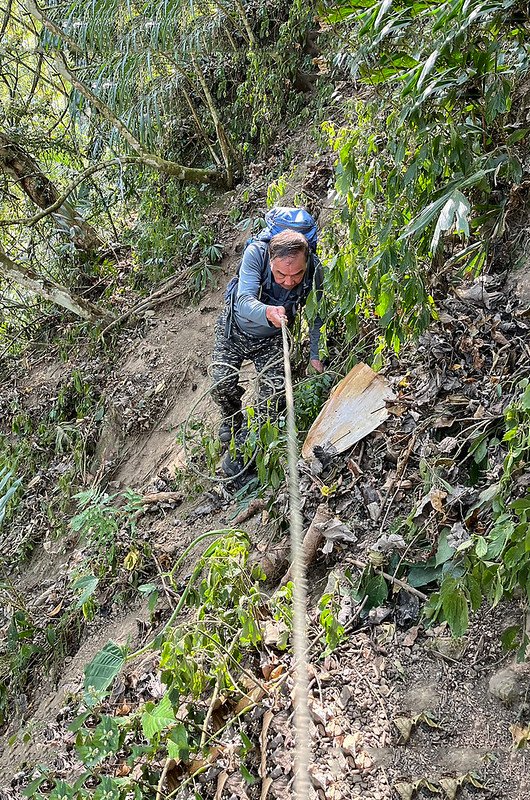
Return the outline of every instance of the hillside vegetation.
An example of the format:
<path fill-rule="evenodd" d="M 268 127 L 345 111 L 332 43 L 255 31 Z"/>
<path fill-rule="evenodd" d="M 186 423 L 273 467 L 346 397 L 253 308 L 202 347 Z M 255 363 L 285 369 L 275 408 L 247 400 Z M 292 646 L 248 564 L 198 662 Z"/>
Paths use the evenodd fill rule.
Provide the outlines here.
<path fill-rule="evenodd" d="M 312 794 L 324 800 L 430 797 L 525 796 L 524 763 L 508 759 L 530 741 L 527 692 L 530 582 L 530 374 L 528 266 L 530 159 L 530 15 L 526 2 L 346 0 L 313 4 L 228 0 L 208 2 L 51 2 L 12 0 L 1 13 L 0 262 L 0 706 L 2 789 L 7 797 L 111 800 L 290 797 L 292 792 L 291 664 L 292 584 L 288 579 L 286 445 L 283 417 L 258 426 L 249 407 L 246 457 L 256 463 L 256 477 L 241 488 L 223 481 L 207 370 L 224 284 L 235 272 L 245 240 L 262 229 L 265 210 L 274 205 L 304 206 L 319 220 L 324 297 L 308 296 L 307 317 L 322 316 L 324 375 L 307 374 L 307 329 L 299 323 L 293 350 L 297 422 L 301 442 L 336 383 L 360 360 L 382 373 L 395 394 L 387 422 L 348 452 L 302 468 L 303 523 L 316 536 L 311 566 L 311 704 L 315 750 Z M 446 665 L 437 678 L 449 692 L 448 663 L 475 690 L 498 663 L 510 670 L 511 688 L 494 692 L 496 712 L 480 694 L 475 713 L 485 729 L 497 719 L 506 781 L 485 757 L 480 768 L 438 764 L 434 778 L 404 755 L 381 767 L 371 752 L 417 730 L 446 724 L 409 700 L 407 722 L 388 685 L 424 680 L 422 641 Z M 491 740 L 475 743 L 467 727 L 457 743 L 491 752 Z M 38 738 L 45 729 L 55 749 Z"/>

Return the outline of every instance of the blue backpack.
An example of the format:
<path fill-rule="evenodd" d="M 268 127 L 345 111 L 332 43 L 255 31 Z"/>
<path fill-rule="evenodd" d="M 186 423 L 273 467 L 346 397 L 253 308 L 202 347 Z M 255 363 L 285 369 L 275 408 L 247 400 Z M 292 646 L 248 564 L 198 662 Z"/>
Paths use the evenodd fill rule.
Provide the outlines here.
<path fill-rule="evenodd" d="M 269 210 L 265 217 L 266 227 L 257 235 L 248 239 L 245 244 L 244 251 L 251 244 L 261 244 L 263 251 L 262 272 L 261 277 L 264 284 L 270 283 L 271 277 L 269 268 L 268 249 L 268 244 L 273 236 L 287 229 L 293 230 L 303 234 L 307 240 L 310 250 L 307 270 L 301 288 L 298 304 L 303 306 L 313 286 L 313 280 L 316 267 L 316 249 L 318 238 L 318 228 L 314 219 L 305 209 L 285 207 L 276 207 Z M 240 261 L 237 273 L 229 282 L 226 288 L 224 297 L 228 304 L 227 319 L 225 334 L 228 338 L 231 330 L 233 311 L 239 279 Z"/>
<path fill-rule="evenodd" d="M 247 240 L 246 246 L 254 241 L 263 241 L 268 243 L 272 237 L 285 230 L 288 229 L 298 232 L 304 235 L 308 242 L 311 252 L 316 252 L 316 248 L 318 239 L 318 230 L 317 225 L 313 217 L 308 212 L 300 208 L 280 207 L 276 207 L 271 209 L 266 213 L 265 220 L 267 227 L 260 232 L 257 236 Z"/>
<path fill-rule="evenodd" d="M 314 272 L 314 262 L 313 255 L 316 251 L 318 236 L 318 228 L 314 219 L 305 209 L 285 207 L 276 207 L 269 210 L 265 216 L 266 227 L 260 233 L 246 240 L 243 252 L 251 243 L 263 243 L 267 246 L 273 236 L 287 229 L 291 229 L 303 234 L 307 240 L 310 250 L 308 276 L 311 285 Z M 229 282 L 225 291 L 225 301 L 231 301 L 236 292 L 241 261 L 238 266 L 237 273 Z M 269 264 L 267 256 L 267 247 L 264 248 L 262 280 L 266 277 Z"/>

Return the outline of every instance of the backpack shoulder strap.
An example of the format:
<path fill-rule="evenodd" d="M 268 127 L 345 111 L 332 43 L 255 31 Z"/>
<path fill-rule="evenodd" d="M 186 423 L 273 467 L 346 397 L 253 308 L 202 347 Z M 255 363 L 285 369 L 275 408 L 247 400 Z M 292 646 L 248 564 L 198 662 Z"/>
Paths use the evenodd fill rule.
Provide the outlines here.
<path fill-rule="evenodd" d="M 307 298 L 312 289 L 317 266 L 316 261 L 316 256 L 314 252 L 310 251 L 308 259 L 308 264 L 304 279 L 303 292 Z"/>
<path fill-rule="evenodd" d="M 257 247 L 261 252 L 264 257 L 264 261 L 268 262 L 268 240 L 263 240 L 256 237 L 247 240 L 244 246 L 242 258 L 239 261 L 236 274 L 239 275 L 241 267 L 245 252 L 249 247 L 253 245 Z"/>

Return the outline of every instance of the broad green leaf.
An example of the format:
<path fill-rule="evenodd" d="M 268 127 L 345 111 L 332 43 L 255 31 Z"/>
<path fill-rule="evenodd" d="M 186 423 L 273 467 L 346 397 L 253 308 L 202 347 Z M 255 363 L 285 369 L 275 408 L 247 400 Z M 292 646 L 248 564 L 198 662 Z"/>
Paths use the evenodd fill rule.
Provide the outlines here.
<path fill-rule="evenodd" d="M 502 646 L 505 651 L 515 650 L 518 645 L 518 641 L 521 635 L 522 631 L 521 626 L 517 625 L 513 625 L 505 629 L 501 635 L 501 640 Z"/>
<path fill-rule="evenodd" d="M 146 738 L 150 740 L 157 734 L 166 728 L 175 723 L 175 715 L 168 695 L 166 694 L 156 705 L 143 713 L 141 717 L 141 722 L 143 731 Z"/>
<path fill-rule="evenodd" d="M 85 667 L 84 678 L 85 701 L 89 706 L 94 704 L 94 701 L 102 697 L 117 675 L 125 662 L 125 657 L 124 650 L 110 640 L 102 650 L 98 652 L 92 661 Z"/>
<path fill-rule="evenodd" d="M 367 597 L 366 609 L 368 609 L 380 606 L 387 599 L 388 593 L 388 587 L 382 574 L 377 574 L 371 576 L 366 582 L 363 588 L 364 593 Z"/>
<path fill-rule="evenodd" d="M 416 588 L 425 586 L 438 580 L 441 573 L 441 569 L 431 565 L 418 564 L 412 567 L 407 577 L 407 581 L 409 585 Z"/>
<path fill-rule="evenodd" d="M 240 769 L 242 776 L 244 780 L 247 785 L 252 786 L 261 781 L 258 777 L 252 775 L 248 769 L 242 764 L 240 764 Z"/>
<path fill-rule="evenodd" d="M 530 384 L 526 386 L 524 393 L 523 393 L 520 398 L 521 407 L 526 411 L 530 411 Z"/>
<path fill-rule="evenodd" d="M 522 128 L 513 132 L 507 137 L 506 142 L 508 145 L 512 145 L 524 139 L 528 134 L 530 130 L 529 128 Z"/>
<path fill-rule="evenodd" d="M 187 761 L 189 756 L 189 748 L 188 737 L 186 729 L 182 723 L 178 723 L 171 731 L 167 739 L 168 756 L 177 760 Z"/>
<path fill-rule="evenodd" d="M 450 592 L 445 594 L 442 601 L 442 606 L 445 617 L 451 629 L 452 633 L 455 637 L 460 637 L 466 632 L 469 623 L 468 616 L 468 607 L 466 598 L 461 589 L 456 587 Z"/>
<path fill-rule="evenodd" d="M 455 553 L 455 548 L 449 545 L 447 539 L 447 529 L 444 529 L 440 534 L 438 546 L 435 557 L 435 566 L 438 567 L 448 561 Z"/>
<path fill-rule="evenodd" d="M 488 544 L 483 536 L 478 536 L 476 542 L 475 547 L 475 551 L 478 558 L 484 558 L 488 550 Z"/>
<path fill-rule="evenodd" d="M 94 593 L 99 583 L 99 579 L 92 575 L 87 575 L 79 578 L 74 582 L 73 587 L 74 590 L 83 590 L 76 603 L 76 608 L 81 608 L 84 604 Z"/>
<path fill-rule="evenodd" d="M 143 584 L 138 586 L 138 591 L 143 594 L 150 594 L 155 591 L 157 590 L 157 586 L 155 584 L 149 583 L 147 584 Z"/>

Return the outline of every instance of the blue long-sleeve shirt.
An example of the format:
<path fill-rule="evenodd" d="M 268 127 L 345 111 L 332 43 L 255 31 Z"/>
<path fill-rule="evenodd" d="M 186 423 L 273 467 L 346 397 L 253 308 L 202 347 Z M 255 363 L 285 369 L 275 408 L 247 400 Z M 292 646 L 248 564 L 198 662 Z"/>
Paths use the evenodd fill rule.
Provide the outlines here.
<path fill-rule="evenodd" d="M 264 282 L 263 277 L 263 257 L 267 258 L 264 246 L 250 243 L 244 253 L 239 273 L 238 287 L 234 307 L 234 318 L 239 328 L 244 332 L 257 337 L 268 337 L 280 334 L 282 330 L 269 323 L 266 316 L 267 305 L 281 306 L 285 307 L 300 297 L 303 282 L 291 289 L 285 289 L 275 282 L 271 271 L 267 276 L 267 304 L 261 301 Z M 310 327 L 310 359 L 319 359 L 320 329 L 324 323 L 318 314 Z M 314 285 L 318 300 L 321 296 L 323 288 L 323 275 L 321 262 L 313 256 L 315 260 Z M 267 271 L 271 265 L 267 262 Z"/>

